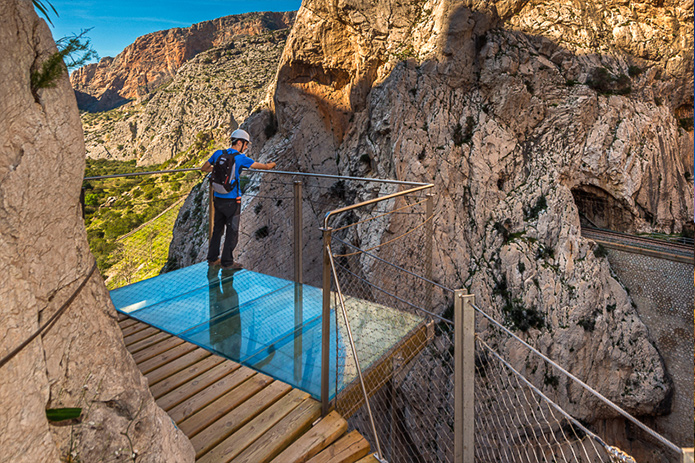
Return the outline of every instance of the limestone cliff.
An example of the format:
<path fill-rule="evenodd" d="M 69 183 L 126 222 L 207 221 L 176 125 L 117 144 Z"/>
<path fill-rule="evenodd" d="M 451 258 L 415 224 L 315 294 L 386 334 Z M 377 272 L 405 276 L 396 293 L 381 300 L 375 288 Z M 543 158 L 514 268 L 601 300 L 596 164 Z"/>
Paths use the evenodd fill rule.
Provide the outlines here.
<path fill-rule="evenodd" d="M 252 116 L 245 125 L 257 140 L 266 140 L 261 130 L 270 115 L 278 120 L 279 133 L 251 153 L 253 158 L 279 160 L 281 169 L 435 182 L 440 218 L 435 224 L 437 279 L 452 288 L 465 287 L 474 293 L 480 306 L 512 325 L 517 314 L 537 313 L 545 322 L 522 333 L 528 340 L 635 415 L 659 415 L 669 411 L 672 388 L 667 371 L 622 286 L 612 277 L 608 262 L 593 253 L 594 243 L 581 237 L 576 195 L 589 195 L 630 219 L 621 221 L 626 230 L 678 232 L 693 216 L 692 123 L 679 125 L 678 118 L 692 118 L 692 3 L 660 2 L 631 3 L 629 8 L 622 2 L 561 2 L 560 8 L 540 1 L 463 1 L 436 0 L 397 3 L 308 0 L 303 4 L 287 43 L 266 111 Z M 563 404 L 570 413 L 589 421 L 614 415 L 560 378 L 559 388 L 569 391 Z M 514 364 L 542 386 L 543 370 L 527 363 L 523 352 L 503 345 Z M 243 250 L 241 260 L 262 261 L 264 251 Z"/>
<path fill-rule="evenodd" d="M 84 145 L 74 93 L 65 74 L 58 80 L 55 87 L 32 89 L 30 76 L 50 56 L 57 51 L 46 23 L 37 17 L 30 1 L 2 0 L 0 4 L 0 40 L 3 45 L 0 55 L 0 127 L 0 251 L 2 316 L 0 320 L 0 351 L 3 357 L 24 341 L 65 303 L 88 274 L 93 262 L 87 242 L 79 205 L 80 186 L 84 170 Z M 182 462 L 194 460 L 194 451 L 188 440 L 155 403 L 144 378 L 125 348 L 114 310 L 103 282 L 97 272 L 51 329 L 34 340 L 0 370 L 0 403 L 3 418 L 0 423 L 1 462 L 115 461 Z M 58 425 L 47 422 L 46 408 L 79 407 L 83 410 L 79 421 Z"/>
<path fill-rule="evenodd" d="M 260 35 L 230 37 L 220 45 L 200 53 L 177 69 L 176 75 L 161 86 L 152 90 L 143 98 L 106 112 L 82 114 L 87 156 L 93 158 L 122 159 L 136 159 L 141 166 L 164 162 L 188 150 L 195 144 L 204 144 L 212 138 L 227 146 L 228 136 L 262 99 L 268 85 L 274 77 L 282 50 L 289 30 L 266 30 Z"/>
<path fill-rule="evenodd" d="M 107 57 L 96 63 L 85 66 L 72 73 L 71 80 L 76 92 L 79 109 L 89 111 L 102 111 L 114 108 L 128 101 L 144 97 L 158 87 L 171 80 L 183 64 L 200 53 L 228 42 L 236 36 L 243 35 L 259 35 L 274 30 L 287 29 L 294 19 L 295 12 L 277 13 L 267 12 L 228 16 L 196 24 L 188 28 L 176 28 L 152 33 L 140 37 L 115 58 Z"/>

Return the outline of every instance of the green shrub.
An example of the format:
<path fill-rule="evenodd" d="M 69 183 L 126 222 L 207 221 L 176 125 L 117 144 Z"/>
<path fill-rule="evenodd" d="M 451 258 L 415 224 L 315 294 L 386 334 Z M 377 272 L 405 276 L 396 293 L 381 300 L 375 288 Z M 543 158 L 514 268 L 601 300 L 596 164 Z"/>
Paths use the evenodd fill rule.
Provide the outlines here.
<path fill-rule="evenodd" d="M 524 209 L 524 216 L 526 221 L 534 220 L 539 217 L 540 212 L 544 211 L 547 207 L 547 202 L 546 197 L 543 193 L 537 200 L 535 205 L 527 209 Z"/>
<path fill-rule="evenodd" d="M 263 226 L 256 230 L 254 234 L 256 239 L 259 240 L 265 238 L 270 235 L 269 234 L 269 230 L 268 226 Z"/>
<path fill-rule="evenodd" d="M 599 243 L 600 244 L 597 244 L 593 251 L 593 255 L 594 254 L 596 258 L 601 258 L 605 257 L 609 254 L 608 253 L 605 247 Z"/>
<path fill-rule="evenodd" d="M 593 332 L 595 328 L 595 319 L 593 319 L 589 317 L 584 317 L 579 320 L 578 319 L 577 325 L 581 326 L 585 331 L 589 332 Z"/>
<path fill-rule="evenodd" d="M 85 205 L 90 206 L 98 206 L 99 204 L 99 196 L 96 194 L 91 193 L 93 194 L 86 194 L 85 197 Z"/>

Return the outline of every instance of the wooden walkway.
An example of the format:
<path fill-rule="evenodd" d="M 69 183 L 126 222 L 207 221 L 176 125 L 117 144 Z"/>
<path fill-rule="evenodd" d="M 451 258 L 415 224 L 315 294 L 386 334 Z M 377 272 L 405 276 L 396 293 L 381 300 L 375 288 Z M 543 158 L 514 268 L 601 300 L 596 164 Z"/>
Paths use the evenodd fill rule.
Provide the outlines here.
<path fill-rule="evenodd" d="M 376 463 L 368 442 L 356 430 L 346 434 L 347 422 L 335 410 L 319 421 L 321 405 L 306 393 L 242 365 L 215 355 L 197 346 L 119 313 L 119 322 L 126 346 L 142 373 L 148 380 L 151 391 L 158 405 L 168 413 L 176 424 L 189 438 L 196 452 L 196 461 L 207 463 L 243 462 L 252 463 L 270 462 L 277 463 L 308 462 L 315 463 Z"/>

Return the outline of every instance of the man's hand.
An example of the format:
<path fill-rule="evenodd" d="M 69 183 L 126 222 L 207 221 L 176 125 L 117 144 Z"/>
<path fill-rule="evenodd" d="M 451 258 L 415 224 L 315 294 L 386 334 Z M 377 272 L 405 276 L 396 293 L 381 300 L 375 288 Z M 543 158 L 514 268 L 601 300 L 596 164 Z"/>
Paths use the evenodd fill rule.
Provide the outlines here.
<path fill-rule="evenodd" d="M 275 162 L 271 162 L 267 164 L 266 164 L 268 169 L 272 169 L 276 167 L 276 163 Z"/>

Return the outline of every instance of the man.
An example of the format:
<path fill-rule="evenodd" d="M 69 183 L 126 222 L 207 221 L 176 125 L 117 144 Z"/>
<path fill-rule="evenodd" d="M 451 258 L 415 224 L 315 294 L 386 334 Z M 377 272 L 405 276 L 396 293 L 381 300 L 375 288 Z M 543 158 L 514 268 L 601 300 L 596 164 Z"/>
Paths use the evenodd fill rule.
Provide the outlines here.
<path fill-rule="evenodd" d="M 209 265 L 220 265 L 226 269 L 242 269 L 241 265 L 233 260 L 233 252 L 238 240 L 239 220 L 241 201 L 241 192 L 239 179 L 241 170 L 248 168 L 269 170 L 276 166 L 275 161 L 267 164 L 256 162 L 247 157 L 244 153 L 250 145 L 250 136 L 245 130 L 237 129 L 231 135 L 231 150 L 234 155 L 236 184 L 230 193 L 223 194 L 215 192 L 213 201 L 214 207 L 214 222 L 212 235 L 210 239 L 209 248 L 207 259 Z M 200 169 L 205 172 L 212 172 L 215 163 L 224 150 L 218 150 L 207 160 Z M 221 257 L 219 253 L 221 237 L 226 227 L 226 235 Z"/>

